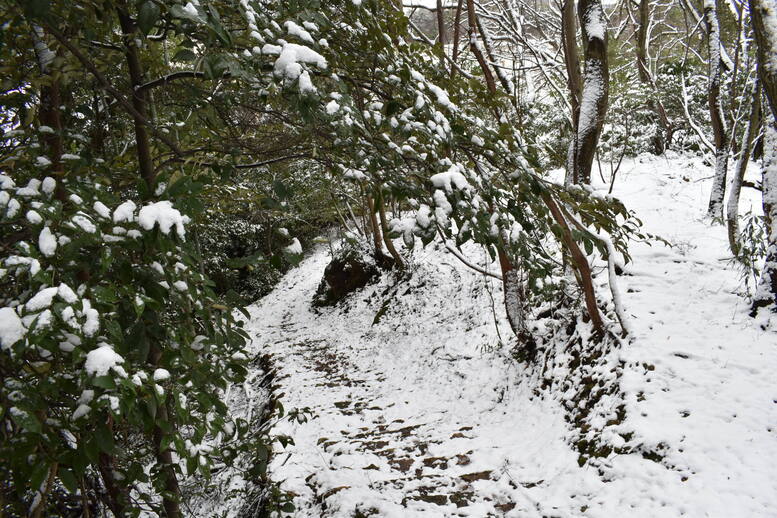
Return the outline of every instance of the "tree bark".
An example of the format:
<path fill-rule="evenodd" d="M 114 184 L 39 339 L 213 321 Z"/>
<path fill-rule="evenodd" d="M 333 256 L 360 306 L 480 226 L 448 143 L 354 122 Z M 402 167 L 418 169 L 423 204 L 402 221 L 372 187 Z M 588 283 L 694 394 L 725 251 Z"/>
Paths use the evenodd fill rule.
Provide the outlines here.
<path fill-rule="evenodd" d="M 436 14 L 438 30 L 438 43 L 440 44 L 441 52 L 441 66 L 445 67 L 444 66 L 445 60 L 445 45 L 447 42 L 447 38 L 444 17 L 444 12 L 442 2 L 442 0 L 437 0 L 436 3 L 437 11 L 436 9 Z"/>
<path fill-rule="evenodd" d="M 753 30 L 757 46 L 758 72 L 769 110 L 764 127 L 764 147 L 762 179 L 764 217 L 766 221 L 767 241 L 766 260 L 756 290 L 753 303 L 753 311 L 769 306 L 777 310 L 777 65 L 774 61 L 774 57 L 777 53 L 777 36 L 774 29 L 777 18 L 777 8 L 772 0 L 749 0 Z"/>
<path fill-rule="evenodd" d="M 704 22 L 707 34 L 709 53 L 708 80 L 708 102 L 715 147 L 715 170 L 712 189 L 708 207 L 708 216 L 723 219 L 723 203 L 725 195 L 728 160 L 728 135 L 724 117 L 720 95 L 721 79 L 721 51 L 720 32 L 716 6 L 716 0 L 704 0 Z"/>
<path fill-rule="evenodd" d="M 368 196 L 367 200 L 370 222 L 372 230 L 373 241 L 375 249 L 376 258 L 383 258 L 382 241 L 382 234 L 376 215 L 376 209 L 374 199 Z"/>
<path fill-rule="evenodd" d="M 739 254 L 739 248 L 738 235 L 739 231 L 738 220 L 738 208 L 742 184 L 752 150 L 753 142 L 761 123 L 761 105 L 760 101 L 761 93 L 759 82 L 757 79 L 754 86 L 754 91 L 748 123 L 743 136 L 740 156 L 732 179 L 726 214 L 727 226 L 730 248 L 735 257 Z"/>
<path fill-rule="evenodd" d="M 174 461 L 170 447 L 162 448 L 165 433 L 159 425 L 154 424 L 152 434 L 156 460 L 162 472 L 164 479 L 164 491 L 173 497 L 163 496 L 163 506 L 166 518 L 182 518 L 179 504 L 180 498 L 180 489 L 174 467 Z M 156 420 L 174 426 L 170 419 L 166 400 L 158 405 Z M 160 363 L 162 353 L 157 344 L 152 344 L 149 353 L 149 359 L 152 366 L 157 367 Z"/>
<path fill-rule="evenodd" d="M 115 458 L 101 451 L 98 457 L 98 469 L 104 485 L 108 494 L 108 506 L 112 513 L 117 517 L 125 516 L 125 505 L 129 500 L 126 488 L 119 485 L 114 475 L 115 469 Z M 113 433 L 113 418 L 109 415 L 107 422 L 108 429 Z"/>
<path fill-rule="evenodd" d="M 639 23 L 637 33 L 636 49 L 638 76 L 641 83 L 651 89 L 651 93 L 656 97 L 648 100 L 647 104 L 649 109 L 656 112 L 664 132 L 663 138 L 657 135 L 655 144 L 657 153 L 662 153 L 671 142 L 674 130 L 665 108 L 657 94 L 658 92 L 650 70 L 648 55 L 649 41 L 650 11 L 650 0 L 641 0 L 639 6 Z"/>
<path fill-rule="evenodd" d="M 583 292 L 584 296 L 585 304 L 595 330 L 599 335 L 603 335 L 604 331 L 604 324 L 599 311 L 592 280 L 590 265 L 571 234 L 571 230 L 555 200 L 548 193 L 542 194 L 544 202 L 549 209 L 552 216 L 560 228 L 561 238 L 562 242 L 569 252 L 572 264 L 578 274 L 578 281 Z"/>
<path fill-rule="evenodd" d="M 460 29 L 463 0 L 458 0 L 458 3 L 455 15 L 453 40 L 451 72 L 451 77 L 454 77 L 456 71 L 456 67 L 459 51 Z"/>
<path fill-rule="evenodd" d="M 117 10 L 123 38 L 125 58 L 127 63 L 132 91 L 132 105 L 135 111 L 141 117 L 133 116 L 138 162 L 141 177 L 145 182 L 149 192 L 153 192 L 155 177 L 151 153 L 149 136 L 144 121 L 148 120 L 148 100 L 146 91 L 138 88 L 145 82 L 136 41 L 137 26 L 130 16 L 125 4 L 122 2 Z"/>
<path fill-rule="evenodd" d="M 491 93 L 496 93 L 496 86 L 493 74 L 480 48 L 477 43 L 478 36 L 477 25 L 477 17 L 474 4 L 474 0 L 466 0 L 467 4 L 468 24 L 468 32 L 470 48 L 476 58 L 483 73 L 488 88 Z"/>
<path fill-rule="evenodd" d="M 401 270 L 404 269 L 404 263 L 400 255 L 397 251 L 392 240 L 389 236 L 389 233 L 382 192 L 378 198 L 377 202 L 381 228 L 383 235 L 383 239 L 387 249 L 394 260 L 396 267 Z"/>
<path fill-rule="evenodd" d="M 567 76 L 567 85 L 570 97 L 572 132 L 567 154 L 567 162 L 566 185 L 573 183 L 577 177 L 576 166 L 577 130 L 580 111 L 580 103 L 582 84 L 579 56 L 577 46 L 577 30 L 574 4 L 574 0 L 565 0 L 561 12 L 561 34 L 565 65 Z"/>
<path fill-rule="evenodd" d="M 638 74 L 640 82 L 645 83 L 651 83 L 651 78 L 647 58 L 647 41 L 650 9 L 649 0 L 640 0 L 639 9 L 639 24 L 637 34 L 636 50 Z"/>
<path fill-rule="evenodd" d="M 577 128 L 574 171 L 575 169 L 574 183 L 589 184 L 593 161 L 606 114 L 609 90 L 609 71 L 607 53 L 607 45 L 608 39 L 605 18 L 601 0 L 580 0 L 578 10 L 584 45 L 585 72 L 584 70 L 582 98 L 580 104 L 580 115 Z"/>
<path fill-rule="evenodd" d="M 47 78 L 46 83 L 41 87 L 39 113 L 39 121 L 42 126 L 47 126 L 52 129 L 54 133 L 44 132 L 41 138 L 48 152 L 48 157 L 51 162 L 49 169 L 52 175 L 59 178 L 65 175 L 61 157 L 63 152 L 61 113 L 60 109 L 61 101 L 60 90 L 61 86 L 59 78 L 51 69 L 51 65 L 55 57 L 55 53 L 51 51 L 45 40 L 45 33 L 39 25 L 32 25 L 32 36 L 35 55 L 41 75 Z M 61 182 L 58 181 L 55 196 L 62 201 L 66 195 Z"/>

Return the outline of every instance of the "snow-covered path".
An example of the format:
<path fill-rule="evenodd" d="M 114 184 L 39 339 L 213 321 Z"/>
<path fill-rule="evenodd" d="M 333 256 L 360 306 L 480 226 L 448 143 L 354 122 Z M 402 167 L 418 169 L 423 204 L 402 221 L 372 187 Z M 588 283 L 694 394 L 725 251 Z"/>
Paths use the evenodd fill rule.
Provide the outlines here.
<path fill-rule="evenodd" d="M 621 282 L 634 318 L 635 344 L 624 352 L 627 359 L 649 365 L 647 377 L 626 375 L 623 381 L 631 396 L 630 423 L 649 443 L 669 445 L 664 461 L 688 477 L 683 484 L 665 487 L 667 502 L 686 502 L 685 508 L 690 516 L 777 516 L 777 334 L 762 332 L 748 315 L 749 305 L 741 296 L 742 282 L 739 273 L 731 265 L 725 228 L 710 225 L 704 214 L 711 181 L 703 179 L 707 170 L 692 161 L 667 161 L 657 158 L 630 165 L 621 179 L 618 195 L 644 220 L 645 230 L 666 238 L 675 248 L 634 244 L 632 249 L 636 259 Z M 756 209 L 760 200 L 751 189 L 743 193 L 742 209 Z"/>
<path fill-rule="evenodd" d="M 615 191 L 645 222 L 645 230 L 669 239 L 676 247 L 633 245 L 634 261 L 620 281 L 636 338 L 621 354 L 627 365 L 622 381 L 629 413 L 618 431 L 660 453 L 662 458 L 646 459 L 637 454 L 610 456 L 604 478 L 592 468 L 578 466 L 577 455 L 569 446 L 569 428 L 558 400 L 536 396 L 505 348 L 499 348 L 494 312 L 503 338 L 510 336 L 499 303 L 499 286 L 468 270 L 443 250 L 431 248 L 418 253 L 410 279 L 386 278 L 362 291 L 345 306 L 314 311 L 309 305 L 329 257 L 325 250 L 315 252 L 287 276 L 273 293 L 251 308 L 255 352 L 269 353 L 275 366 L 276 391 L 287 408 L 311 408 L 313 417 L 306 423 L 280 422 L 274 432 L 291 435 L 297 444 L 276 451 L 269 471 L 285 490 L 294 492 L 298 517 L 415 516 L 536 516 L 647 517 L 664 516 L 777 517 L 777 336 L 759 330 L 747 316 L 746 302 L 735 293 L 740 286 L 737 273 L 726 264 L 725 230 L 703 222 L 708 182 L 694 182 L 706 172 L 680 160 L 653 159 L 626 163 Z M 475 247 L 469 257 L 483 259 Z"/>

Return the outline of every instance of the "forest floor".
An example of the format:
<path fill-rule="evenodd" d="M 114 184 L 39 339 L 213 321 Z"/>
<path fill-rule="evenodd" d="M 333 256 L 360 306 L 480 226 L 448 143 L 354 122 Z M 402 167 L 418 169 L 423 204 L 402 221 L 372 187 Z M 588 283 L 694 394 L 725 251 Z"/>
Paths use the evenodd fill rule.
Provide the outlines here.
<path fill-rule="evenodd" d="M 435 245 L 414 252 L 410 276 L 386 275 L 337 307 L 314 310 L 310 304 L 330 255 L 327 248 L 318 249 L 290 272 L 272 293 L 252 307 L 249 328 L 255 353 L 268 355 L 275 371 L 274 390 L 286 408 L 309 408 L 313 414 L 305 424 L 280 420 L 272 431 L 292 436 L 296 444 L 276 449 L 270 467 L 271 478 L 293 494 L 297 517 L 431 517 L 458 516 L 572 517 L 775 517 L 777 510 L 777 333 L 763 330 L 750 318 L 741 273 L 730 261 L 724 226 L 712 225 L 705 215 L 711 170 L 695 158 L 640 157 L 623 163 L 614 191 L 643 222 L 645 231 L 661 236 L 673 245 L 633 243 L 633 260 L 618 281 L 634 337 L 618 352 L 627 365 L 620 380 L 627 415 L 618 432 L 631 432 L 632 440 L 662 452 L 660 457 L 612 453 L 605 461 L 606 473 L 580 464 L 570 441 L 571 431 L 557 393 L 537 394 L 524 373 L 525 366 L 510 357 L 508 328 L 502 307 L 500 285 L 467 268 L 443 248 Z M 483 263 L 484 253 L 475 247 L 466 250 L 471 260 Z M 755 194 L 745 192 L 742 211 L 757 204 Z M 605 297 L 606 272 L 598 267 L 599 293 Z"/>

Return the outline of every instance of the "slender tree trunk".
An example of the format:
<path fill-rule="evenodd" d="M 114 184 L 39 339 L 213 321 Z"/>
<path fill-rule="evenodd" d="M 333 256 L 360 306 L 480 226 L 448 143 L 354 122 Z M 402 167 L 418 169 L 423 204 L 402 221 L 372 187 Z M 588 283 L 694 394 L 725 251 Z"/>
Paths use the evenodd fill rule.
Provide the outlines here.
<path fill-rule="evenodd" d="M 436 14 L 438 33 L 438 43 L 440 44 L 441 52 L 440 63 L 442 67 L 444 67 L 445 61 L 445 45 L 447 42 L 447 38 L 444 17 L 443 4 L 442 0 L 437 0 L 436 3 L 437 11 L 436 9 Z"/>
<path fill-rule="evenodd" d="M 727 204 L 726 218 L 729 242 L 732 253 L 736 256 L 739 254 L 738 232 L 738 208 L 742 184 L 752 150 L 753 140 L 758 131 L 761 124 L 761 105 L 760 101 L 761 93 L 758 79 L 754 86 L 754 91 L 748 123 L 743 136 L 740 156 L 736 166 L 736 169 L 731 181 L 731 187 Z"/>
<path fill-rule="evenodd" d="M 571 262 L 577 273 L 578 281 L 582 289 L 587 310 L 591 319 L 594 328 L 600 335 L 604 333 L 604 324 L 599 311 L 592 280 L 591 270 L 588 261 L 574 239 L 568 224 L 563 214 L 553 198 L 546 192 L 543 196 L 543 200 L 549 209 L 552 216 L 560 228 L 562 242 L 570 254 Z"/>
<path fill-rule="evenodd" d="M 45 40 L 45 33 L 39 25 L 32 25 L 32 31 L 33 45 L 39 70 L 42 76 L 46 77 L 47 81 L 41 86 L 39 113 L 39 121 L 41 125 L 49 127 L 53 132 L 44 132 L 41 138 L 48 152 L 48 157 L 51 162 L 49 170 L 53 176 L 60 178 L 65 175 L 61 157 L 63 152 L 61 112 L 60 108 L 61 102 L 60 90 L 61 82 L 58 76 L 51 70 L 51 65 L 55 57 L 55 53 L 51 51 Z M 55 195 L 60 200 L 64 200 L 65 194 L 62 182 L 58 182 Z"/>
<path fill-rule="evenodd" d="M 164 490 L 169 496 L 163 496 L 163 506 L 166 518 L 182 518 L 179 503 L 181 494 L 174 466 L 175 464 L 170 446 L 163 448 L 165 433 L 159 425 L 155 424 L 153 428 L 152 435 L 155 452 L 156 460 L 164 476 Z M 158 406 L 156 420 L 174 426 L 170 419 L 166 400 Z M 162 353 L 156 344 L 152 344 L 149 353 L 150 365 L 157 367 L 160 363 Z"/>
<path fill-rule="evenodd" d="M 650 4 L 649 0 L 640 0 L 639 9 L 639 24 L 637 34 L 636 50 L 638 74 L 641 83 L 647 83 L 651 82 L 651 75 L 649 71 L 647 56 L 647 40 L 649 24 Z"/>
<path fill-rule="evenodd" d="M 389 236 L 389 232 L 387 220 L 385 212 L 384 202 L 382 192 L 377 199 L 378 211 L 382 233 L 383 233 L 383 239 L 387 249 L 394 260 L 396 267 L 401 270 L 404 269 L 404 263 L 400 255 L 397 251 L 392 240 Z"/>
<path fill-rule="evenodd" d="M 769 109 L 764 126 L 763 180 L 762 181 L 764 214 L 766 222 L 767 236 L 767 250 L 765 263 L 757 286 L 753 304 L 754 313 L 760 308 L 769 306 L 777 310 L 777 65 L 774 61 L 774 56 L 777 56 L 777 34 L 774 27 L 777 22 L 777 7 L 772 0 L 750 0 L 750 9 L 757 50 L 759 76 Z"/>
<path fill-rule="evenodd" d="M 476 58 L 483 73 L 489 92 L 496 93 L 496 86 L 492 71 L 485 58 L 477 42 L 478 38 L 477 21 L 477 17 L 474 4 L 474 0 L 466 0 L 467 4 L 468 24 L 468 32 L 470 48 Z"/>
<path fill-rule="evenodd" d="M 125 516 L 126 506 L 129 500 L 126 488 L 121 486 L 117 481 L 115 475 L 115 457 L 102 452 L 98 455 L 98 469 L 104 485 L 108 494 L 108 506 L 112 513 L 117 517 Z M 108 416 L 106 424 L 112 435 L 114 431 L 112 416 Z"/>
<path fill-rule="evenodd" d="M 148 132 L 143 120 L 148 120 L 148 101 L 146 92 L 137 88 L 145 82 L 136 41 L 137 26 L 126 8 L 126 4 L 122 3 L 117 11 L 123 36 L 125 58 L 127 62 L 130 79 L 130 85 L 132 89 L 132 105 L 135 110 L 143 119 L 137 116 L 133 117 L 136 140 L 136 147 L 141 177 L 145 182 L 150 194 L 154 190 L 155 176 Z"/>
<path fill-rule="evenodd" d="M 589 184 L 591 179 L 591 168 L 606 114 L 609 90 L 609 71 L 607 55 L 607 46 L 608 38 L 604 13 L 600 0 L 580 0 L 578 10 L 584 45 L 585 68 L 583 82 L 583 87 L 577 131 L 575 157 L 575 183 Z"/>
<path fill-rule="evenodd" d="M 650 0 L 640 0 L 639 9 L 639 24 L 637 32 L 636 51 L 638 75 L 640 82 L 650 88 L 654 98 L 649 99 L 647 103 L 649 109 L 656 112 L 664 132 L 663 137 L 656 135 L 655 150 L 657 154 L 663 152 L 671 142 L 674 130 L 665 108 L 659 97 L 657 96 L 658 92 L 650 70 L 648 58 L 650 15 Z"/>
<path fill-rule="evenodd" d="M 374 200 L 368 196 L 367 200 L 370 222 L 372 230 L 373 241 L 375 249 L 376 258 L 380 259 L 383 257 L 382 244 L 382 234 L 376 215 L 376 209 Z"/>
<path fill-rule="evenodd" d="M 463 0 L 458 0 L 458 3 L 455 15 L 453 40 L 452 45 L 453 46 L 452 51 L 451 78 L 455 75 L 457 62 L 459 51 L 459 46 L 461 27 L 461 15 L 463 3 Z"/>
<path fill-rule="evenodd" d="M 570 141 L 567 154 L 567 166 L 566 181 L 567 185 L 574 183 L 577 176 L 576 165 L 577 133 L 580 111 L 580 104 L 582 85 L 579 56 L 577 46 L 577 29 L 574 0 L 565 0 L 562 6 L 561 15 L 561 34 L 565 65 L 567 76 L 567 85 L 570 95 L 571 117 L 572 128 Z"/>
<path fill-rule="evenodd" d="M 708 86 L 708 102 L 715 147 L 715 170 L 707 214 L 712 217 L 723 218 L 723 203 L 725 195 L 728 160 L 728 136 L 720 97 L 721 81 L 721 52 L 720 33 L 716 5 L 716 0 L 704 0 L 704 21 L 707 33 L 709 51 Z"/>
<path fill-rule="evenodd" d="M 136 149 L 140 174 L 146 185 L 148 198 L 153 194 L 155 178 L 149 135 L 143 120 L 148 120 L 148 100 L 145 92 L 137 87 L 143 84 L 144 76 L 136 41 L 137 29 L 135 21 L 130 17 L 126 2 L 120 2 L 117 12 L 122 33 L 125 58 L 127 63 L 132 91 L 132 105 L 138 116 L 133 116 L 136 142 Z M 156 458 L 165 480 L 165 495 L 162 499 L 166 518 L 180 518 L 181 514 L 179 505 L 180 491 L 170 447 L 162 448 L 165 433 L 159 425 L 155 424 L 152 435 Z M 152 345 L 149 354 L 149 364 L 158 367 L 162 353 L 156 345 Z M 171 426 L 166 404 L 159 405 L 156 418 L 157 422 L 164 422 Z"/>

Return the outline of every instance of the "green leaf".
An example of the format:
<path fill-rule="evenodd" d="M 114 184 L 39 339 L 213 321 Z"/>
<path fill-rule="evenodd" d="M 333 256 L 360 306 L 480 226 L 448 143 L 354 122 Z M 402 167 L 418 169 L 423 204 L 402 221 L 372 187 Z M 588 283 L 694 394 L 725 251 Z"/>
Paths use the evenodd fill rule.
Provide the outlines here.
<path fill-rule="evenodd" d="M 58 475 L 60 480 L 65 487 L 69 492 L 74 493 L 78 487 L 78 484 L 76 478 L 70 469 L 62 467 L 64 468 L 60 468 Z"/>
<path fill-rule="evenodd" d="M 94 378 L 92 382 L 94 386 L 95 386 L 109 390 L 115 389 L 116 385 L 113 379 L 110 375 L 104 375 L 102 376 L 98 376 Z"/>
<path fill-rule="evenodd" d="M 185 48 L 180 50 L 173 56 L 172 61 L 177 62 L 183 61 L 187 62 L 196 61 L 197 57 L 194 52 Z"/>
<path fill-rule="evenodd" d="M 49 464 L 41 459 L 40 459 L 34 468 L 30 477 L 30 483 L 29 487 L 34 488 L 39 488 L 48 475 L 49 473 Z"/>
<path fill-rule="evenodd" d="M 115 449 L 115 445 L 112 432 L 107 425 L 104 424 L 97 427 L 94 434 L 94 438 L 101 451 L 112 455 Z"/>
<path fill-rule="evenodd" d="M 148 0 L 140 6 L 137 20 L 138 26 L 144 34 L 148 34 L 160 18 L 160 9 L 157 4 L 149 0 Z"/>

